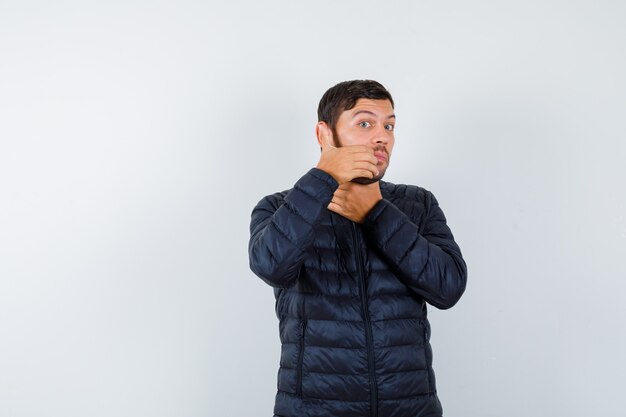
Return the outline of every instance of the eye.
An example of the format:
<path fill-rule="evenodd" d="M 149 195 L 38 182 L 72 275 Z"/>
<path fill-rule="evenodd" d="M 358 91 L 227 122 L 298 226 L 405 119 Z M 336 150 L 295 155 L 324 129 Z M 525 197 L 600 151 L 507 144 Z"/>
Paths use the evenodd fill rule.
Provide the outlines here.
<path fill-rule="evenodd" d="M 358 125 L 363 128 L 366 128 L 371 126 L 369 122 L 365 121 L 363 121 L 358 124 Z"/>
<path fill-rule="evenodd" d="M 393 131 L 395 127 L 393 124 L 387 124 L 386 126 L 385 124 L 385 129 L 389 131 Z"/>

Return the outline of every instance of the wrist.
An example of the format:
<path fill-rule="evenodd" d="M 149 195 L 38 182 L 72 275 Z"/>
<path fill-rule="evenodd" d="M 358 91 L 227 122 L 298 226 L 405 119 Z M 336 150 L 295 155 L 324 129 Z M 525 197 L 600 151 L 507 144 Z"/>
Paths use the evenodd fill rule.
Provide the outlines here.
<path fill-rule="evenodd" d="M 340 185 L 345 182 L 344 181 L 340 181 L 342 180 L 335 174 L 330 170 L 323 165 L 318 163 L 315 168 L 316 168 L 321 171 L 322 171 L 333 178 L 337 183 L 339 185 Z"/>

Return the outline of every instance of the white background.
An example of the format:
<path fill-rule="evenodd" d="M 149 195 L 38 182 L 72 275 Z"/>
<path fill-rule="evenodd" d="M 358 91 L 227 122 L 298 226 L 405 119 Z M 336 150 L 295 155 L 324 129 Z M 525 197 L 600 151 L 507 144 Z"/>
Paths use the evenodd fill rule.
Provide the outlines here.
<path fill-rule="evenodd" d="M 272 290 L 248 270 L 247 246 L 250 211 L 262 196 L 288 188 L 317 161 L 319 151 L 313 134 L 318 100 L 326 89 L 342 80 L 369 78 L 382 82 L 394 95 L 398 120 L 395 151 L 385 180 L 421 185 L 436 194 L 469 266 L 469 287 L 457 307 L 444 312 L 431 308 L 435 372 L 446 416 L 471 417 L 588 416 L 624 416 L 626 248 L 626 3 L 619 1 L 277 1 L 218 2 L 182 1 L 0 1 L 0 417 L 272 416 L 280 349 Z"/>

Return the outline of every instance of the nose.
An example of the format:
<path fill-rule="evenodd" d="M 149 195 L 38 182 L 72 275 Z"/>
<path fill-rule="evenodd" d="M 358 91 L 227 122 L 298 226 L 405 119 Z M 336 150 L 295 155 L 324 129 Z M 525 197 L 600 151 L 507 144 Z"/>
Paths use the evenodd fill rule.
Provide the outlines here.
<path fill-rule="evenodd" d="M 386 129 L 384 125 L 380 125 L 376 128 L 374 136 L 372 138 L 372 142 L 376 144 L 381 144 L 385 145 L 388 144 L 393 137 L 393 131 L 389 130 Z"/>

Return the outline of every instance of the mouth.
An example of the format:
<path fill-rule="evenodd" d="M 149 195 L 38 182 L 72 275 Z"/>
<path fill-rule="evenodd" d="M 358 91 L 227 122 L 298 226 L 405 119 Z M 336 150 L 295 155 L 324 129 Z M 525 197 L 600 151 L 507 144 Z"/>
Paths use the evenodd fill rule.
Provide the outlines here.
<path fill-rule="evenodd" d="M 386 162 L 387 160 L 387 156 L 385 152 L 383 151 L 376 151 L 375 150 L 374 155 L 379 161 L 380 162 Z"/>

